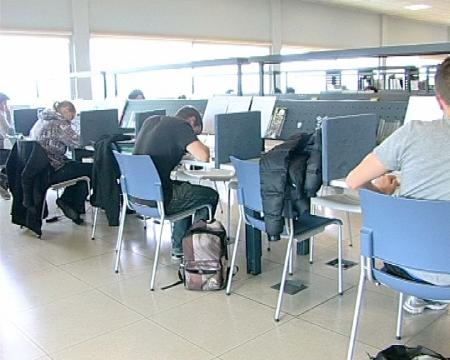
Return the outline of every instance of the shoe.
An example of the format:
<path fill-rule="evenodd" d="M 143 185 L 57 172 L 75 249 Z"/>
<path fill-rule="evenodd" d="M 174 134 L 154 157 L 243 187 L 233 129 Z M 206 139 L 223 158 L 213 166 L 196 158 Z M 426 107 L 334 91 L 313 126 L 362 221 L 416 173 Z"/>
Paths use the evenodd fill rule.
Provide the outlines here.
<path fill-rule="evenodd" d="M 5 200 L 9 200 L 11 199 L 11 195 L 8 190 L 4 188 L 4 187 L 0 185 L 0 197 L 4 199 Z"/>
<path fill-rule="evenodd" d="M 56 201 L 57 206 L 62 210 L 65 216 L 72 220 L 75 224 L 80 225 L 83 223 L 83 220 L 77 212 L 60 198 L 59 197 Z"/>
<path fill-rule="evenodd" d="M 179 261 L 181 261 L 183 257 L 183 253 L 181 251 L 181 253 L 176 251 L 172 251 L 171 254 L 171 256 L 172 260 Z"/>
<path fill-rule="evenodd" d="M 403 309 L 407 312 L 413 315 L 417 315 L 423 313 L 425 309 L 434 310 L 434 311 L 443 310 L 447 308 L 449 304 L 435 301 L 422 299 L 413 296 L 409 296 L 406 300 L 403 305 Z"/>

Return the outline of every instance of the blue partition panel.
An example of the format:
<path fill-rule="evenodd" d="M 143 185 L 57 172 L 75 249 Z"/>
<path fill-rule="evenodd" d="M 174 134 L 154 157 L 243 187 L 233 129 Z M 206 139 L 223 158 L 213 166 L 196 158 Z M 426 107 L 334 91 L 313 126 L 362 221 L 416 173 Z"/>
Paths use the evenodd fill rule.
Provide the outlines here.
<path fill-rule="evenodd" d="M 331 180 L 343 178 L 369 153 L 376 145 L 377 132 L 379 119 L 375 114 L 363 114 L 361 115 L 355 115 L 329 118 L 323 121 L 322 126 L 322 172 L 323 182 L 326 186 Z"/>
<path fill-rule="evenodd" d="M 261 129 L 261 112 L 243 112 L 239 113 L 220 114 L 215 116 L 215 166 L 218 168 L 221 164 L 230 162 L 229 156 L 234 156 L 240 159 L 247 159 L 260 157 L 262 148 Z"/>

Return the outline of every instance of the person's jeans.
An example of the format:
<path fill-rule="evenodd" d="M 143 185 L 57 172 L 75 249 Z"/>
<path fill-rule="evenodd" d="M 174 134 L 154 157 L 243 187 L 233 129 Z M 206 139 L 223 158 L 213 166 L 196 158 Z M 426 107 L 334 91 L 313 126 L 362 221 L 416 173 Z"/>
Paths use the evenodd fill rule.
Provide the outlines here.
<path fill-rule="evenodd" d="M 172 214 L 202 205 L 210 205 L 212 209 L 212 216 L 214 216 L 219 197 L 218 193 L 214 189 L 204 186 L 191 184 L 187 182 L 173 182 L 173 188 L 172 199 L 166 207 L 165 210 L 168 215 Z M 176 254 L 182 254 L 182 241 L 187 232 L 192 224 L 191 216 L 184 219 L 174 222 L 172 236 L 172 251 Z M 196 211 L 194 218 L 194 222 L 201 220 L 208 220 L 208 210 L 206 207 Z"/>
<path fill-rule="evenodd" d="M 52 175 L 51 182 L 53 184 L 73 179 L 78 177 L 85 176 L 92 177 L 92 163 L 84 163 L 73 161 L 68 161 L 63 167 L 59 169 Z M 64 202 L 79 214 L 85 213 L 85 201 L 88 194 L 87 186 L 85 182 L 79 182 L 72 186 L 66 187 L 60 199 Z"/>

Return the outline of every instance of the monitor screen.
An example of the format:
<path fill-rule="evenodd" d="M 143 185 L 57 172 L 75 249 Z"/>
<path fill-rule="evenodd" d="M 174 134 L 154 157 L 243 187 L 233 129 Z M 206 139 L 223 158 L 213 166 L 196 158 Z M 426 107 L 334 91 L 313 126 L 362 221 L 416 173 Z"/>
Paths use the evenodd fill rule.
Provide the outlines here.
<path fill-rule="evenodd" d="M 13 118 L 15 133 L 17 134 L 21 134 L 25 136 L 29 136 L 30 131 L 38 119 L 38 114 L 43 108 L 33 108 L 31 109 L 19 109 L 13 110 Z"/>
<path fill-rule="evenodd" d="M 136 112 L 135 115 L 135 134 L 136 138 L 145 121 L 147 119 L 152 116 L 159 115 L 166 115 L 166 110 L 162 109 L 158 110 L 154 110 L 141 112 Z"/>
<path fill-rule="evenodd" d="M 81 111 L 80 116 L 80 145 L 83 146 L 93 145 L 99 138 L 105 135 L 112 135 L 119 134 L 118 119 L 118 113 L 117 109 L 108 109 L 104 110 Z"/>
<path fill-rule="evenodd" d="M 440 107 L 435 96 L 411 96 L 408 101 L 408 105 L 404 121 L 406 123 L 412 120 L 433 121 L 431 120 L 443 119 L 443 112 Z"/>

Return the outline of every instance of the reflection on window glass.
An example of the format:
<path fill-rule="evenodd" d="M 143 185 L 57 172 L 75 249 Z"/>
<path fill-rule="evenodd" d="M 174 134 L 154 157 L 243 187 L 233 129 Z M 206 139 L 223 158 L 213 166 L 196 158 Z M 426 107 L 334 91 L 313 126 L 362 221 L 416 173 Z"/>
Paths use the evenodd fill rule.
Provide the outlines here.
<path fill-rule="evenodd" d="M 69 39 L 64 37 L 12 35 L 0 35 L 0 43 L 2 51 L 0 58 L 0 91 L 9 95 L 11 104 L 34 104 L 47 105 L 57 100 L 70 99 L 70 81 L 68 75 L 70 71 L 69 50 Z"/>

